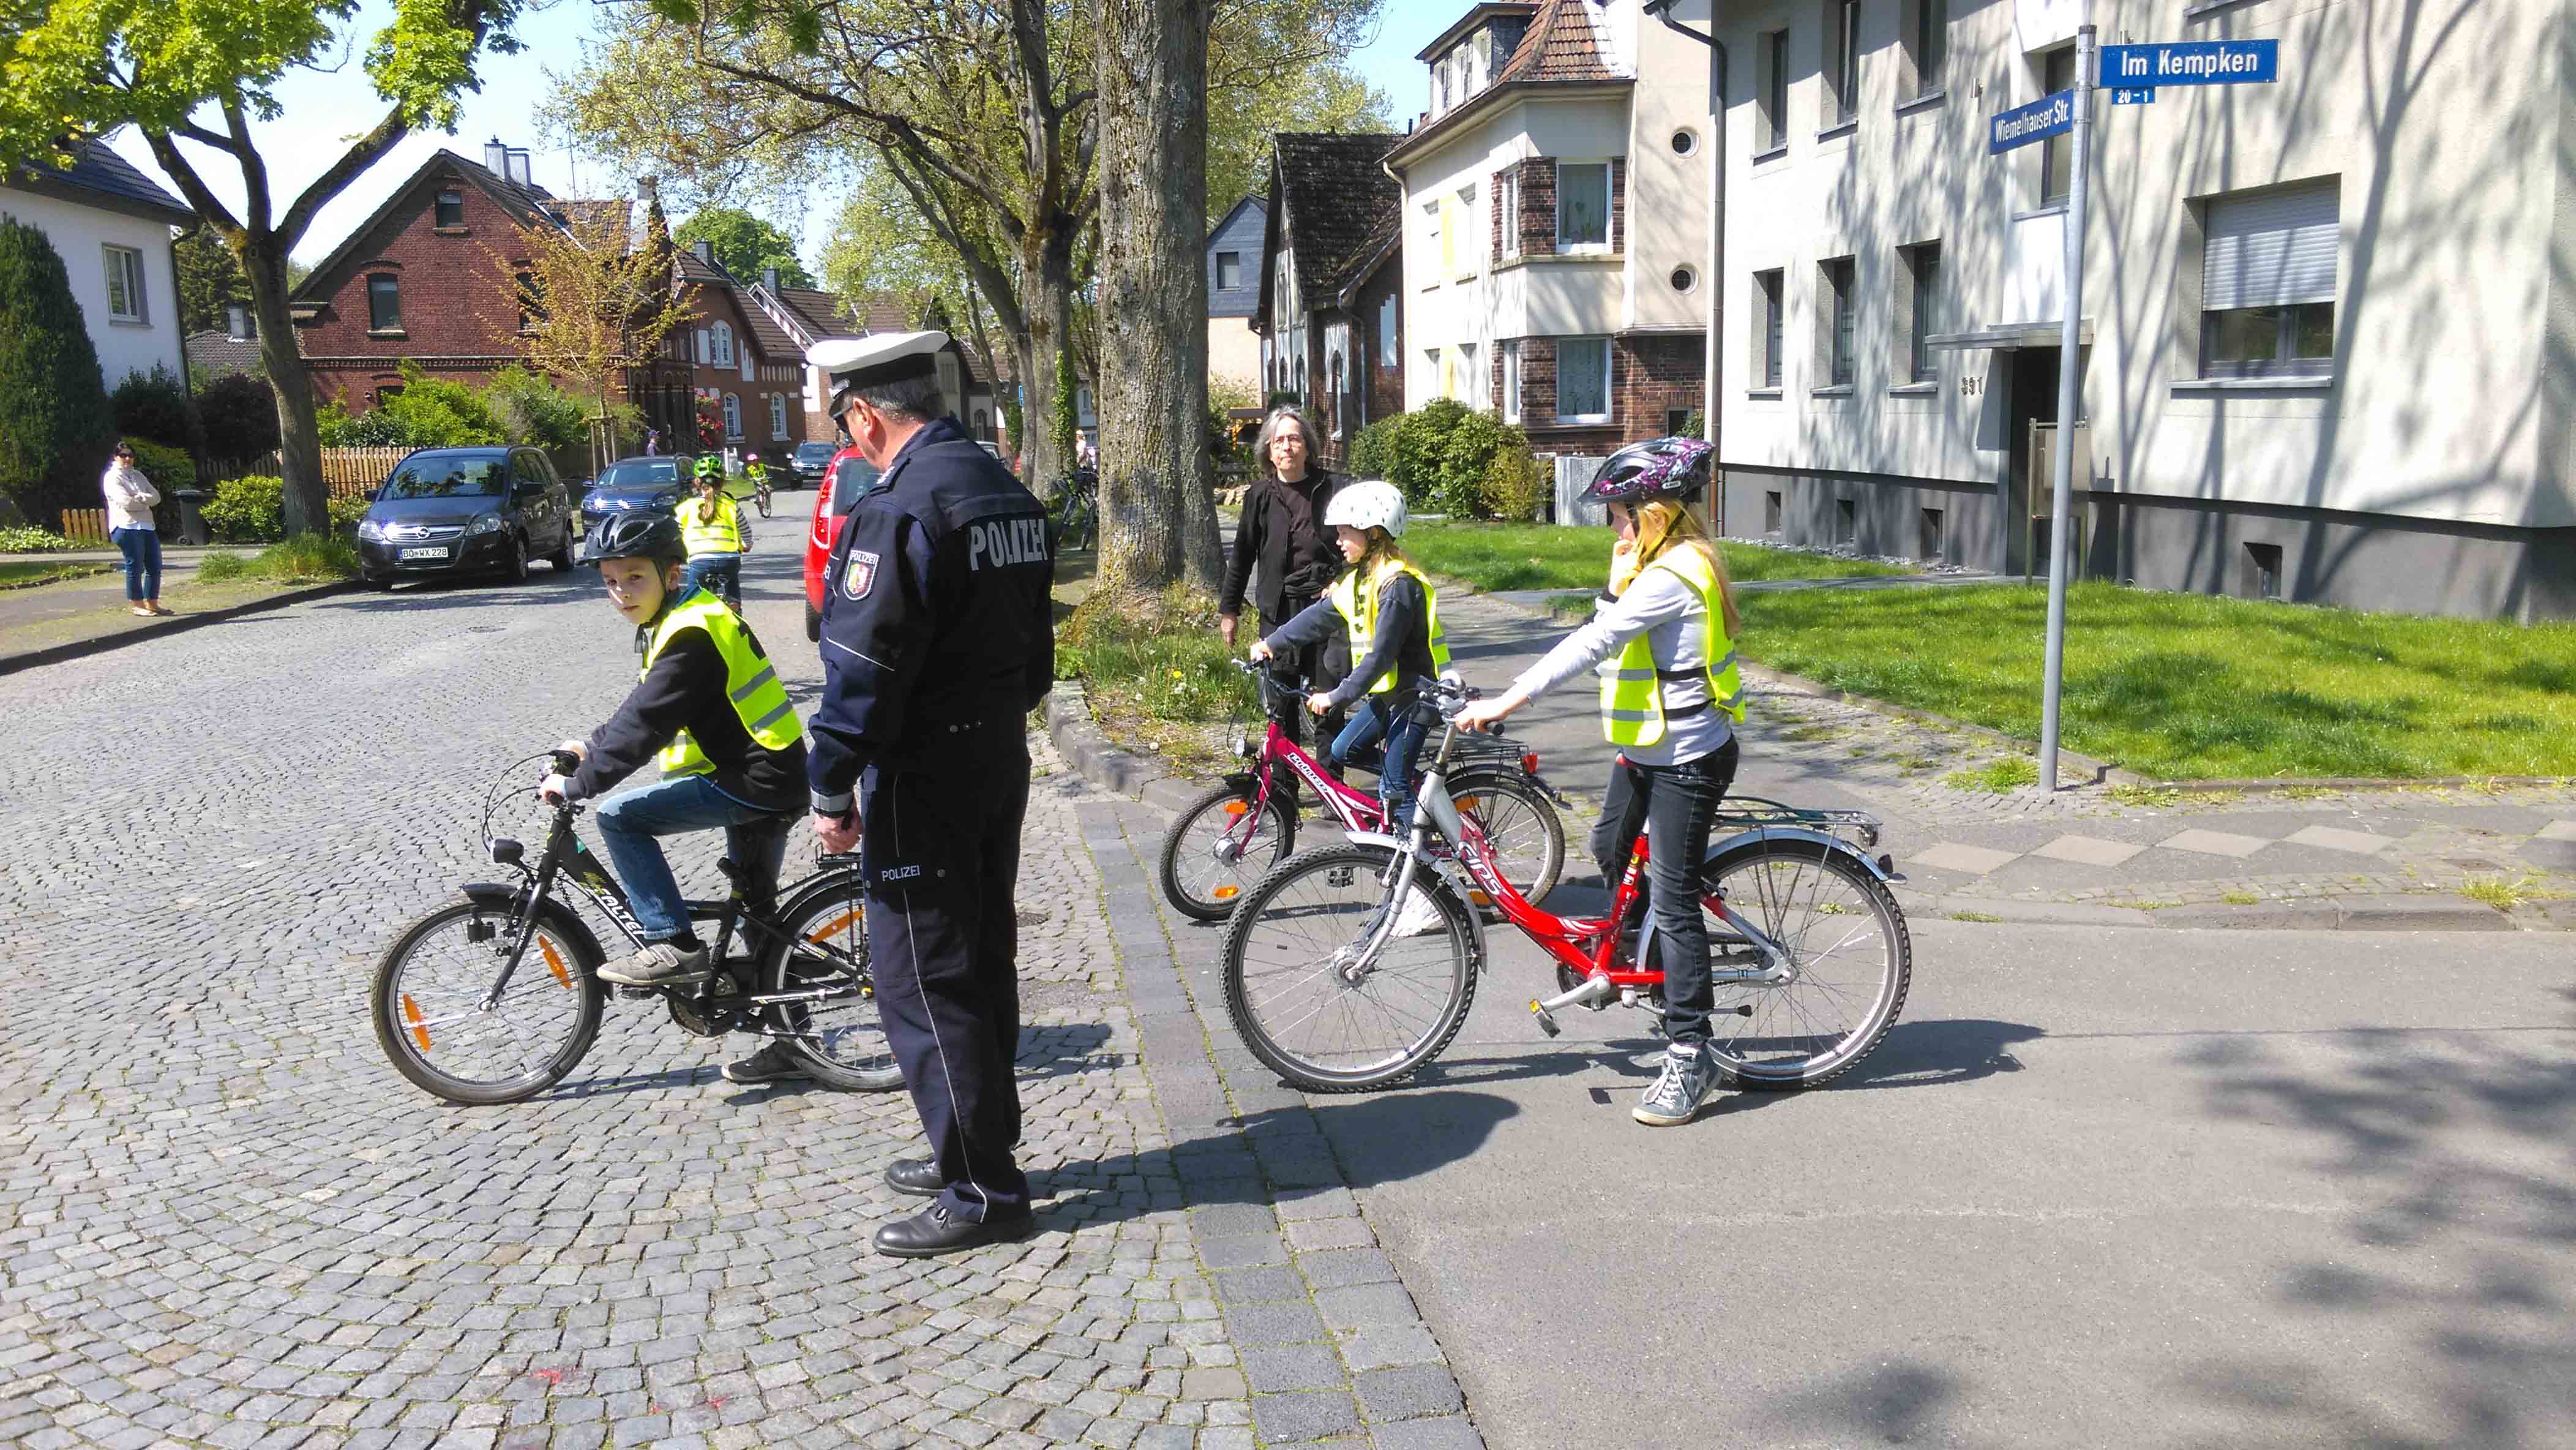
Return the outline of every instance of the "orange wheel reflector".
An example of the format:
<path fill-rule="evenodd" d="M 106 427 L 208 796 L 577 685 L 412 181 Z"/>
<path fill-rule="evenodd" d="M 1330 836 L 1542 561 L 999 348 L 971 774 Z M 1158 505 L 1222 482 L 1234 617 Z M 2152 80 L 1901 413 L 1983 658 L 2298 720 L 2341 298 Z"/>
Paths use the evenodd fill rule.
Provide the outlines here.
<path fill-rule="evenodd" d="M 819 944 L 862 919 L 863 911 L 858 908 L 842 914 L 818 930 L 809 934 L 806 939 L 810 943 Z"/>
<path fill-rule="evenodd" d="M 574 984 L 565 964 L 553 944 L 541 935 L 537 940 L 543 958 L 560 985 L 570 990 Z"/>
<path fill-rule="evenodd" d="M 1250 807 L 1248 802 L 1237 799 L 1228 801 L 1224 808 L 1226 814 L 1230 816 L 1239 816 L 1247 812 Z"/>
<path fill-rule="evenodd" d="M 1470 890 L 1468 894 L 1472 903 L 1480 907 L 1493 905 L 1492 898 L 1486 893 L 1480 890 Z"/>
<path fill-rule="evenodd" d="M 1481 803 L 1480 798 L 1472 797 L 1466 797 L 1456 800 L 1456 807 L 1463 812 L 1471 812 L 1477 809 Z"/>
<path fill-rule="evenodd" d="M 423 1015 L 410 994 L 403 994 L 401 1001 L 405 1019 L 410 1025 L 411 1034 L 423 1052 L 431 1050 L 431 1040 L 424 1023 Z"/>
<path fill-rule="evenodd" d="M 1212 895 L 1219 900 L 1229 900 L 1240 894 L 1240 887 L 1232 885 L 1225 885 L 1214 888 Z"/>

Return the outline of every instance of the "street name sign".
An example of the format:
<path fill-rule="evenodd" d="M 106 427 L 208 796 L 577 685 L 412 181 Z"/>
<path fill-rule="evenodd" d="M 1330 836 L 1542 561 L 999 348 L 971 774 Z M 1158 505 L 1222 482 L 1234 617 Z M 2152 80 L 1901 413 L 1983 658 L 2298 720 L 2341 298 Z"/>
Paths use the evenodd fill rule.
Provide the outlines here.
<path fill-rule="evenodd" d="M 1996 154 L 2070 132 L 2074 123 L 2074 97 L 2071 89 L 2054 93 L 2029 103 L 1993 114 L 1990 118 L 1989 153 Z"/>
<path fill-rule="evenodd" d="M 2099 84 L 2115 88 L 2276 82 L 2278 78 L 2278 40 L 2253 40 L 2115 45 L 2101 47 Z"/>

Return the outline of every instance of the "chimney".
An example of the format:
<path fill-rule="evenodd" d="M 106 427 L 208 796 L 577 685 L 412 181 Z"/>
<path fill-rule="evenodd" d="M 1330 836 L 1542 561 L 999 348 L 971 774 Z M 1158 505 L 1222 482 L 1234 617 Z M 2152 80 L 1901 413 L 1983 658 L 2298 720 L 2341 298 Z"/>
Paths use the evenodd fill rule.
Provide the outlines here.
<path fill-rule="evenodd" d="M 483 149 L 483 163 L 487 169 L 497 174 L 506 175 L 508 149 L 495 135 L 488 141 Z"/>
<path fill-rule="evenodd" d="M 711 240 L 701 238 L 692 244 L 694 252 L 702 262 L 713 264 Z"/>
<path fill-rule="evenodd" d="M 659 176 L 648 175 L 637 178 L 636 193 L 638 200 L 650 206 L 659 204 Z"/>
<path fill-rule="evenodd" d="M 531 151 L 510 147 L 505 154 L 505 174 L 508 179 L 522 186 L 533 186 Z"/>
<path fill-rule="evenodd" d="M 764 267 L 762 276 L 764 286 L 773 296 L 777 295 L 779 287 L 779 277 L 777 268 L 773 266 Z"/>

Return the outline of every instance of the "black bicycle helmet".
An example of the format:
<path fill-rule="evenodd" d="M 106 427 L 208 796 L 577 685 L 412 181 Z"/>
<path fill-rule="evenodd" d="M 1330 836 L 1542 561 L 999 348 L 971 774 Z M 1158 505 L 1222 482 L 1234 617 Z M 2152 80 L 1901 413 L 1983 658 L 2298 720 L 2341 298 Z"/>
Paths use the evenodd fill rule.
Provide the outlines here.
<path fill-rule="evenodd" d="M 613 559 L 643 558 L 666 564 L 685 563 L 688 551 L 679 525 L 671 515 L 657 512 L 611 514 L 593 526 L 583 541 L 577 562 L 591 567 Z"/>
<path fill-rule="evenodd" d="M 1605 460 L 1581 496 L 1586 501 L 1636 503 L 1659 497 L 1695 497 L 1703 493 L 1711 481 L 1714 447 L 1702 438 L 1666 437 L 1630 445 Z"/>

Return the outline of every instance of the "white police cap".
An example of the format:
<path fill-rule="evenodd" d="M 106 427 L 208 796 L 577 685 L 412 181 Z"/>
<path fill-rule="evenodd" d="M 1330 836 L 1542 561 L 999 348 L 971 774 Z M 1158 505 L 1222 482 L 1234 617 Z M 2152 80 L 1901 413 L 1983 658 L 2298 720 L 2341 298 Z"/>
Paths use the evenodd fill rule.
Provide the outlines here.
<path fill-rule="evenodd" d="M 937 356 L 952 343 L 949 333 L 935 330 L 871 335 L 859 338 L 829 340 L 816 345 L 807 355 L 807 362 L 825 373 L 832 389 L 831 411 L 836 417 L 846 408 L 847 396 L 853 390 L 937 375 Z"/>

